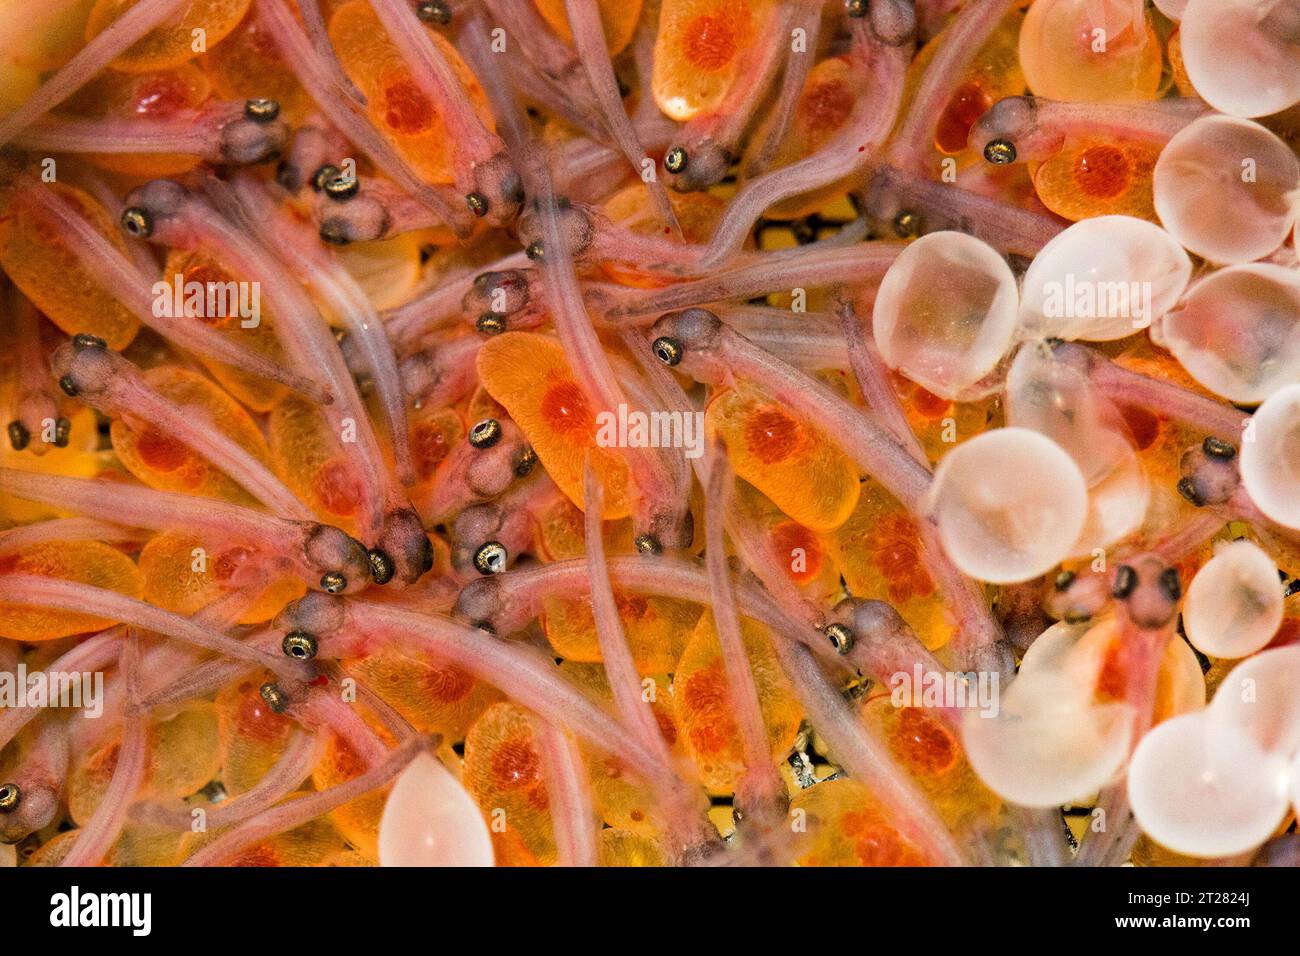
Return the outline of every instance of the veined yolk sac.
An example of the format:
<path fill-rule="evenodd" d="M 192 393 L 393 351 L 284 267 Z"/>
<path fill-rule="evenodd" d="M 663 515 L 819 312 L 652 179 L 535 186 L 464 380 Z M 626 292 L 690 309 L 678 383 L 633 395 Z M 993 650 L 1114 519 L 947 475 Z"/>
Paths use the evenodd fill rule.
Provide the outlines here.
<path fill-rule="evenodd" d="M 702 615 L 674 672 L 674 697 L 685 740 L 704 785 L 713 793 L 734 794 L 737 783 L 745 770 L 742 743 L 724 667 L 721 648 L 711 613 Z M 753 674 L 773 760 L 781 759 L 792 749 L 803 712 L 769 642 L 774 639 L 764 627 L 742 618 L 741 629 L 749 664 Z"/>
<path fill-rule="evenodd" d="M 1179 467 L 1181 459 L 1188 448 L 1203 440 L 1204 435 L 1176 420 L 1156 414 L 1147 409 L 1126 406 L 1119 409 L 1149 477 L 1154 483 L 1173 488 L 1181 476 Z M 1137 343 L 1115 358 L 1115 364 L 1123 369 L 1166 381 L 1199 395 L 1210 395 L 1188 373 L 1178 361 L 1166 352 L 1156 350 L 1148 339 Z"/>
<path fill-rule="evenodd" d="M 788 128 L 777 147 L 771 166 L 779 168 L 814 154 L 825 146 L 848 122 L 859 98 L 866 94 L 847 57 L 837 56 L 820 61 L 808 72 Z M 833 183 L 804 195 L 796 196 L 778 203 L 765 213 L 772 218 L 785 220 L 802 217 L 825 207 L 829 200 L 844 193 L 843 182 Z"/>
<path fill-rule="evenodd" d="M 537 554 L 542 560 L 550 562 L 579 558 L 585 556 L 584 515 L 568 498 L 560 497 L 548 506 L 541 508 L 536 515 L 537 531 L 535 545 Z M 609 553 L 628 553 L 634 548 L 631 518 L 625 518 L 614 522 L 605 522 L 603 538 Z"/>
<path fill-rule="evenodd" d="M 79 541 L 74 548 L 55 542 L 36 545 L 16 554 L 0 556 L 0 574 L 38 575 L 85 584 L 117 592 L 131 598 L 140 598 L 143 591 L 143 579 L 135 563 L 119 550 L 101 542 Z M 41 642 L 106 628 L 117 622 L 88 614 L 0 602 L 0 636 L 16 641 Z"/>
<path fill-rule="evenodd" d="M 166 610 L 188 617 L 217 600 L 231 589 L 240 586 L 239 574 L 243 568 L 256 562 L 256 554 L 245 547 L 208 548 L 199 536 L 179 531 L 159 534 L 150 539 L 140 551 L 139 568 L 144 581 L 143 599 Z M 287 603 L 301 598 L 306 592 L 306 585 L 296 575 L 284 575 L 270 579 L 238 620 L 241 625 L 269 621 Z"/>
<path fill-rule="evenodd" d="M 223 99 L 234 101 L 263 98 L 273 99 L 280 107 L 280 115 L 297 127 L 316 107 L 280 54 L 279 48 L 258 18 L 250 14 L 221 44 L 210 50 L 201 62 L 217 95 Z"/>
<path fill-rule="evenodd" d="M 642 781 L 628 772 L 624 763 L 615 755 L 605 754 L 580 742 L 581 751 L 590 774 L 593 803 L 602 820 L 611 827 L 621 828 L 646 838 L 661 836 L 660 822 L 655 818 L 653 793 Z M 680 704 L 669 688 L 669 677 L 655 674 L 643 679 L 654 683 L 653 694 L 649 702 L 657 726 L 671 753 L 685 761 L 687 757 L 677 710 Z M 613 697 L 603 666 L 565 661 L 560 665 L 564 674 L 592 695 L 612 705 Z"/>
<path fill-rule="evenodd" d="M 697 605 L 662 597 L 616 592 L 615 597 L 628 645 L 638 670 L 644 673 L 670 673 L 685 648 L 687 639 L 699 619 L 701 608 Z M 545 599 L 542 623 L 549 643 L 558 656 L 580 663 L 598 663 L 602 661 L 590 599 L 549 597 Z"/>
<path fill-rule="evenodd" d="M 924 853 L 890 823 L 889 815 L 866 786 L 855 780 L 843 778 L 822 782 L 797 794 L 791 802 L 791 812 L 801 811 L 806 817 L 808 825 L 796 858 L 801 866 L 903 867 L 928 865 Z"/>
<path fill-rule="evenodd" d="M 172 718 L 150 722 L 147 745 L 148 757 L 140 795 L 175 799 L 190 796 L 217 777 L 220 771 L 218 720 L 215 706 L 209 701 L 190 701 L 182 705 Z M 112 740 L 74 759 L 68 781 L 68 809 L 73 820 L 85 826 L 103 797 L 118 759 L 119 741 Z"/>
<path fill-rule="evenodd" d="M 339 807 L 329 813 L 328 819 L 347 840 L 369 861 L 378 862 L 378 831 L 389 786 L 369 793 Z M 317 790 L 324 790 L 361 775 L 369 768 L 351 746 L 336 734 L 330 733 L 322 757 L 313 770 L 311 778 Z M 365 720 L 387 745 L 391 744 L 372 716 L 366 713 Z"/>
<path fill-rule="evenodd" d="M 706 411 L 705 426 L 711 442 L 716 435 L 725 441 L 735 474 L 765 493 L 785 514 L 814 531 L 829 532 L 845 522 L 851 513 L 860 493 L 857 467 L 829 436 L 753 386 L 740 383 L 712 399 Z"/>
<path fill-rule="evenodd" d="M 340 449 L 320 407 L 296 396 L 289 396 L 272 410 L 268 425 L 269 447 L 274 470 L 314 513 L 354 534 L 363 516 L 363 505 L 367 491 L 354 459 Z"/>
<path fill-rule="evenodd" d="M 69 416 L 69 445 L 61 447 L 54 443 L 57 436 L 57 422 L 51 423 L 51 427 L 42 435 L 33 437 L 33 442 L 39 440 L 48 445 L 46 453 L 36 458 L 29 448 L 21 451 L 14 450 L 8 442 L 0 442 L 0 467 L 78 478 L 92 478 L 108 472 L 122 478 L 123 472 L 111 453 L 97 451 L 99 441 L 96 413 L 86 405 Z M 0 500 L 0 521 L 22 524 L 49 518 L 67 516 L 66 512 L 52 505 L 25 501 L 14 496 L 2 496 Z"/>
<path fill-rule="evenodd" d="M 501 699 L 501 694 L 453 665 L 413 650 L 402 653 L 383 647 L 366 656 L 344 661 L 345 668 L 368 686 L 405 718 L 421 733 L 438 733 L 449 739 L 461 739 L 468 728 L 487 708 Z"/>
<path fill-rule="evenodd" d="M 742 520 L 757 529 L 780 570 L 812 600 L 833 602 L 839 596 L 840 574 L 826 537 L 789 518 L 755 487 L 742 480 L 736 483 L 734 505 Z"/>
<path fill-rule="evenodd" d="M 1015 278 L 1004 258 L 984 242 L 962 233 L 945 231 L 928 234 L 909 245 L 888 269 L 880 286 L 873 313 L 873 328 L 876 345 L 886 363 L 935 394 L 952 400 L 967 397 L 995 369 L 1011 346 L 1016 329 L 1019 302 Z"/>
<path fill-rule="evenodd" d="M 668 200 L 681 228 L 683 238 L 687 243 L 707 244 L 725 208 L 725 202 L 707 192 L 679 192 L 671 189 L 668 193 Z M 605 202 L 601 210 L 610 221 L 639 235 L 663 235 L 663 230 L 644 184 L 635 183 L 616 193 Z M 667 285 L 668 280 L 643 274 L 614 262 L 602 261 L 600 267 L 611 279 L 621 284 L 644 288 L 652 288 Z"/>
<path fill-rule="evenodd" d="M 80 0 L 75 3 L 60 3 L 36 5 L 23 9 L 22 16 L 12 18 L 7 35 L 5 58 L 15 66 L 38 73 L 57 69 L 73 57 L 83 44 L 85 22 L 92 0 Z M 20 90 L 19 103 L 36 88 L 34 82 L 31 89 Z"/>
<path fill-rule="evenodd" d="M 474 801 L 447 768 L 432 754 L 422 753 L 399 775 L 391 791 L 380 822 L 378 851 L 381 864 L 387 866 L 491 866 L 493 862 L 491 837 Z"/>
<path fill-rule="evenodd" d="M 734 82 L 739 80 L 739 67 L 745 50 L 753 44 L 777 6 L 768 0 L 665 0 L 660 9 L 659 29 L 656 37 L 652 90 L 656 103 L 671 119 L 682 122 L 718 106 Z"/>
<path fill-rule="evenodd" d="M 173 68 L 134 74 L 104 72 L 68 101 L 67 110 L 79 116 L 102 118 L 136 118 L 167 119 L 184 112 L 197 110 L 209 99 L 213 86 L 206 74 L 192 63 L 183 63 Z M 199 157 L 178 154 L 164 155 L 104 154 L 86 154 L 89 161 L 104 169 L 145 178 L 157 178 L 183 174 L 195 168 L 201 161 Z"/>
<path fill-rule="evenodd" d="M 1300 530 L 1300 384 L 1288 386 L 1273 393 L 1258 409 L 1252 419 L 1253 440 L 1243 440 L 1240 465 L 1242 481 L 1254 504 L 1270 519 L 1285 527 Z"/>
<path fill-rule="evenodd" d="M 1020 318 L 1022 334 L 1069 340 L 1107 341 L 1124 338 L 1162 318 L 1177 303 L 1191 278 L 1192 262 L 1180 245 L 1163 229 L 1145 220 L 1124 216 L 1102 216 L 1075 223 L 1050 241 L 1036 256 L 1022 279 Z"/>
<path fill-rule="evenodd" d="M 1281 0 L 1193 0 L 1182 12 L 1180 33 L 1184 64 L 1197 93 L 1218 111 L 1242 117 L 1258 117 L 1279 113 L 1300 100 L 1300 45 L 1296 44 L 1297 15 L 1293 5 Z"/>
<path fill-rule="evenodd" d="M 1184 368 L 1205 388 L 1237 404 L 1258 403 L 1282 387 L 1300 380 L 1300 279 L 1292 268 L 1265 263 L 1253 263 L 1225 268 L 1196 282 L 1178 310 L 1168 313 L 1152 330 L 1153 339 L 1172 352 Z"/>
<path fill-rule="evenodd" d="M 255 787 L 268 773 L 287 748 L 296 726 L 291 718 L 274 712 L 258 691 L 260 681 L 249 678 L 229 684 L 217 694 L 215 701 L 218 723 L 223 786 L 231 796 L 237 796 Z"/>
<path fill-rule="evenodd" d="M 597 0 L 596 6 L 599 11 L 609 54 L 612 58 L 626 48 L 631 41 L 640 18 L 643 5 L 642 0 Z M 565 0 L 531 0 L 542 17 L 558 36 L 566 42 L 572 44 L 573 39 L 566 10 Z"/>
<path fill-rule="evenodd" d="M 453 449 L 465 437 L 465 423 L 459 413 L 453 409 L 416 410 L 410 417 L 410 436 L 412 457 L 418 483 L 426 482 L 433 478 L 439 465 L 446 459 Z"/>
<path fill-rule="evenodd" d="M 1124 699 L 1130 674 L 1129 653 L 1131 648 L 1114 617 L 1110 616 L 1090 625 L 1057 624 L 1040 636 L 1042 647 L 1025 652 L 1031 673 L 1053 668 L 1068 667 L 1076 669 L 1081 681 L 1093 690 L 1092 701 L 1098 704 L 1118 702 Z M 1175 639 L 1167 642 L 1162 652 L 1156 675 L 1155 697 L 1152 710 L 1152 725 L 1204 707 L 1207 694 L 1204 676 L 1195 654 L 1185 641 Z"/>
<path fill-rule="evenodd" d="M 503 866 L 553 865 L 556 857 L 556 847 L 541 755 L 528 714 L 512 703 L 499 703 L 489 708 L 470 729 L 465 740 L 462 780 L 477 804 L 490 830 L 496 863 Z"/>
<path fill-rule="evenodd" d="M 274 320 L 265 303 L 259 302 L 259 314 L 255 320 L 240 313 L 238 296 L 228 297 L 225 311 L 208 312 L 208 289 L 239 289 L 233 277 L 210 257 L 202 253 L 175 249 L 169 250 L 161 279 L 175 290 L 176 276 L 181 276 L 182 290 L 193 288 L 189 283 L 197 283 L 204 291 L 204 308 L 188 319 L 209 326 L 245 347 L 282 365 L 288 364 L 283 348 L 274 332 Z M 269 412 L 288 392 L 286 387 L 203 356 L 196 356 L 207 370 L 234 398 L 254 412 Z"/>
<path fill-rule="evenodd" d="M 1218 264 L 1242 263 L 1263 258 L 1281 246 L 1295 225 L 1300 184 L 1300 161 L 1285 142 L 1258 123 L 1234 117 L 1214 115 L 1199 118 L 1175 135 L 1165 146 L 1154 169 L 1153 195 L 1155 208 L 1164 227 L 1191 252 Z"/>
<path fill-rule="evenodd" d="M 1030 343 L 1019 349 L 1007 376 L 1006 404 L 1008 425 L 1028 428 L 1049 438 L 1071 456 L 1087 483 L 1089 512 L 1085 527 L 1072 547 L 1070 555 L 1087 555 L 1130 535 L 1142 525 L 1150 500 L 1150 488 L 1124 416 L 1091 382 L 1085 373 L 1064 362 L 1056 361 L 1050 345 Z"/>
<path fill-rule="evenodd" d="M 163 491 L 178 491 L 244 505 L 254 504 L 254 500 L 243 488 L 183 442 L 150 423 L 116 417 L 110 429 L 114 450 L 125 467 L 145 484 Z M 227 394 L 200 375 L 175 366 L 159 366 L 143 373 L 144 382 L 170 402 L 204 416 L 218 429 L 261 463 L 269 464 L 271 456 L 260 430 L 249 414 Z"/>
<path fill-rule="evenodd" d="M 937 523 L 943 547 L 956 566 L 975 579 L 996 583 L 1014 583 L 1033 579 L 1047 572 L 1071 553 L 1083 529 L 1088 510 L 1088 491 L 1082 472 L 1068 453 L 1052 440 L 1030 429 L 1010 427 L 987 432 L 955 447 L 939 464 L 928 500 L 928 510 Z"/>
<path fill-rule="evenodd" d="M 952 631 L 938 587 L 929 572 L 916 520 L 874 480 L 869 479 L 863 483 L 861 496 L 850 518 L 827 539 L 828 548 L 849 592 L 856 597 L 885 601 L 893 605 L 927 648 L 934 649 L 947 643 Z"/>
<path fill-rule="evenodd" d="M 1019 9 L 1012 9 L 984 43 L 961 82 L 957 85 L 939 117 L 934 129 L 934 148 L 943 155 L 955 156 L 967 151 L 969 131 L 972 125 L 991 105 L 1004 97 L 1018 95 L 1026 90 L 1026 81 L 1020 66 L 1017 45 L 1024 14 Z M 946 30 L 921 48 L 908 70 L 908 102 L 917 82 L 950 35 Z"/>
<path fill-rule="evenodd" d="M 350 849 L 337 829 L 323 818 L 318 818 L 242 850 L 225 861 L 232 867 L 305 867 L 369 865 L 371 861 L 354 849 Z M 220 835 L 209 831 L 201 834 L 187 833 L 180 855 L 181 859 L 187 859 Z M 309 796 L 311 791 L 297 791 L 284 797 L 286 802 Z"/>
<path fill-rule="evenodd" d="M 929 708 L 922 706 L 919 697 L 915 702 L 897 706 L 892 693 L 882 689 L 881 693 L 871 695 L 863 709 L 863 719 L 881 735 L 898 761 L 910 772 L 912 777 L 931 800 L 947 824 L 959 833 L 981 817 L 986 819 L 996 811 L 1002 801 L 983 785 L 966 759 L 958 734 Z"/>
<path fill-rule="evenodd" d="M 598 835 L 600 844 L 599 853 L 600 865 L 606 867 L 653 867 L 667 865 L 667 855 L 658 841 L 626 829 L 607 827 L 600 831 Z"/>
<path fill-rule="evenodd" d="M 37 208 L 26 202 L 20 193 L 9 193 L 4 199 L 4 215 L 0 217 L 0 266 L 19 289 L 53 322 L 68 335 L 87 333 L 104 340 L 109 349 L 122 350 L 134 339 L 140 322 L 87 270 L 70 250 L 56 242 L 57 227 Z M 39 187 L 56 190 L 103 236 L 124 254 L 128 250 L 116 222 L 96 199 L 80 190 L 58 182 Z"/>
<path fill-rule="evenodd" d="M 1030 7 L 1020 30 L 1019 45 L 1020 63 L 1030 90 L 1039 96 L 1057 100 L 1084 102 L 1117 102 L 1156 99 L 1163 67 L 1162 48 L 1142 0 L 1037 0 Z"/>
<path fill-rule="evenodd" d="M 401 156 L 429 183 L 451 183 L 454 179 L 454 145 L 436 105 L 426 96 L 395 45 L 390 40 L 368 0 L 352 0 L 336 9 L 329 22 L 329 35 L 342 66 L 367 99 L 367 113 L 372 124 L 390 139 Z M 468 92 L 475 111 L 491 130 L 491 117 L 482 88 L 453 45 L 432 28 L 427 33 L 443 57 L 451 64 L 463 89 Z"/>
<path fill-rule="evenodd" d="M 594 467 L 605 487 L 604 520 L 616 520 L 629 514 L 628 466 L 615 448 L 607 449 L 598 445 L 599 423 L 583 389 L 575 377 L 560 343 L 552 337 L 522 332 L 508 332 L 488 340 L 479 351 L 476 367 L 485 390 L 502 405 L 526 436 L 546 470 L 559 488 L 579 509 L 583 508 L 583 471 L 585 458 L 590 455 Z"/>
<path fill-rule="evenodd" d="M 1066 219 L 1077 221 L 1097 216 L 1122 215 L 1154 220 L 1155 214 L 1152 199 L 1152 179 L 1159 155 L 1157 147 L 1146 143 L 1079 136 L 1068 139 L 1061 150 L 1038 166 L 1032 173 L 1035 192 L 1047 208 Z"/>
<path fill-rule="evenodd" d="M 195 49 L 195 30 L 201 31 L 206 49 L 212 49 L 233 31 L 248 11 L 251 0 L 192 0 L 163 25 L 146 34 L 113 62 L 113 68 L 122 72 L 141 73 L 174 67 L 193 59 L 200 51 Z M 97 0 L 86 23 L 85 35 L 87 42 L 91 41 L 140 0 Z"/>
<path fill-rule="evenodd" d="M 1217 547 L 1214 556 L 1198 572 L 1189 585 L 1183 608 L 1183 623 L 1190 642 L 1203 653 L 1217 658 L 1242 658 L 1262 649 L 1278 631 L 1284 616 L 1284 596 L 1274 560 L 1253 542 L 1242 540 L 1223 543 Z"/>

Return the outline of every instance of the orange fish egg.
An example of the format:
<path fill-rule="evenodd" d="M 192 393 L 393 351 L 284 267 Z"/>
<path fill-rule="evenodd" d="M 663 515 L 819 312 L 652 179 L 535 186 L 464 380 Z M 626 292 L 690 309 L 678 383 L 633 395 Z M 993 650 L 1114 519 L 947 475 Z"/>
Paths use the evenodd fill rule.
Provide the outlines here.
<path fill-rule="evenodd" d="M 791 803 L 791 816 L 798 824 L 801 844 L 797 860 L 801 866 L 926 866 L 924 854 L 892 825 L 877 801 L 862 783 L 847 778 L 820 783 L 796 795 Z"/>
<path fill-rule="evenodd" d="M 89 333 L 103 339 L 110 349 L 121 350 L 131 342 L 139 328 L 139 322 L 74 254 L 57 240 L 58 228 L 39 210 L 17 193 L 4 198 L 3 214 L 0 218 L 0 266 L 19 289 L 53 322 L 67 334 Z M 98 201 L 84 191 L 57 182 L 42 186 L 56 192 L 124 255 L 128 249 L 116 222 Z"/>
<path fill-rule="evenodd" d="M 143 547 L 139 556 L 139 569 L 144 581 L 143 599 L 159 607 L 188 617 L 217 600 L 236 584 L 232 580 L 244 565 L 257 560 L 256 552 L 241 546 L 216 547 L 210 553 L 201 537 L 185 532 L 169 532 L 154 536 Z M 287 603 L 303 596 L 307 588 L 297 575 L 275 575 L 272 571 L 272 578 L 238 619 L 238 623 L 251 624 L 269 620 Z"/>
<path fill-rule="evenodd" d="M 112 422 L 111 433 L 114 449 L 125 467 L 147 485 L 166 491 L 178 491 L 243 504 L 254 504 L 252 496 L 213 464 L 159 426 L 134 419 L 118 418 Z M 270 465 L 270 453 L 259 429 L 247 412 L 225 392 L 200 375 L 174 366 L 160 366 L 143 373 L 145 383 L 170 402 L 204 416 L 215 427 L 261 463 Z"/>
<path fill-rule="evenodd" d="M 498 703 L 489 708 L 471 727 L 465 739 L 463 782 L 478 805 L 489 828 L 498 865 L 513 866 L 549 865 L 555 861 L 556 849 L 542 763 L 531 722 L 525 711 L 511 703 Z"/>
<path fill-rule="evenodd" d="M 774 6 L 769 0 L 664 0 L 660 11 L 659 30 L 656 37 L 652 89 L 656 104 L 673 120 L 684 121 L 718 106 L 738 77 L 743 54 L 768 23 Z"/>
<path fill-rule="evenodd" d="M 0 574 L 38 575 L 107 589 L 132 598 L 139 598 L 143 590 L 143 579 L 134 561 L 115 548 L 97 541 L 82 541 L 71 547 L 58 542 L 35 545 L 19 553 L 0 556 Z M 103 629 L 113 625 L 114 621 L 85 613 L 27 606 L 0 601 L 0 637 L 21 641 L 40 642 Z"/>
<path fill-rule="evenodd" d="M 1160 150 L 1147 144 L 1087 138 L 1079 138 L 1068 142 L 1059 153 L 1042 163 L 1033 173 L 1035 190 L 1045 207 L 1071 221 L 1103 215 L 1125 215 L 1156 221 L 1152 192 L 1153 172 Z"/>
<path fill-rule="evenodd" d="M 389 137 L 399 153 L 421 176 L 434 183 L 448 183 L 454 180 L 454 144 L 439 110 L 416 81 L 367 0 L 354 0 L 338 8 L 329 21 L 329 34 L 343 68 L 368 100 L 367 113 L 372 123 Z M 492 128 L 491 116 L 480 85 L 453 45 L 438 32 L 429 29 L 428 36 L 450 64 L 462 86 L 468 93 L 475 112 Z"/>
<path fill-rule="evenodd" d="M 858 471 L 851 459 L 821 430 L 798 417 L 783 404 L 774 400 L 752 385 L 740 384 L 716 396 L 707 406 L 705 424 L 711 442 L 718 435 L 725 441 L 735 473 L 764 493 L 787 515 L 814 531 L 830 532 L 847 520 L 860 495 Z"/>
<path fill-rule="evenodd" d="M 530 442 L 550 477 L 578 508 L 582 508 L 584 463 L 588 454 L 605 487 L 604 519 L 611 520 L 628 515 L 628 468 L 622 457 L 597 445 L 598 420 L 558 341 L 545 335 L 521 332 L 508 332 L 488 340 L 478 352 L 477 369 L 485 388 L 510 414 Z"/>
<path fill-rule="evenodd" d="M 684 738 L 705 786 L 713 793 L 732 794 L 744 767 L 741 743 L 720 646 L 711 613 L 701 617 L 674 672 L 673 693 Z M 763 626 L 742 618 L 742 636 L 755 681 L 774 762 L 791 751 L 803 713 L 771 647 L 772 636 Z"/>
<path fill-rule="evenodd" d="M 113 62 L 113 68 L 127 73 L 143 73 L 177 66 L 190 60 L 199 53 L 214 47 L 233 31 L 248 10 L 251 0 L 191 0 L 178 14 L 140 39 Z M 86 23 L 85 34 L 87 42 L 94 39 L 140 0 L 97 0 Z"/>
<path fill-rule="evenodd" d="M 616 592 L 615 599 L 627 642 L 638 669 L 644 673 L 665 673 L 670 671 L 682 652 L 700 614 L 698 605 L 662 597 Z M 548 640 L 557 655 L 577 662 L 598 663 L 603 660 L 598 643 L 590 598 L 547 597 L 544 602 L 543 625 Z"/>
<path fill-rule="evenodd" d="M 630 43 L 641 15 L 642 0 L 597 0 L 596 4 L 601 20 L 608 50 L 611 57 L 619 53 Z M 572 44 L 572 35 L 566 10 L 565 0 L 532 0 L 542 17 L 561 39 Z"/>

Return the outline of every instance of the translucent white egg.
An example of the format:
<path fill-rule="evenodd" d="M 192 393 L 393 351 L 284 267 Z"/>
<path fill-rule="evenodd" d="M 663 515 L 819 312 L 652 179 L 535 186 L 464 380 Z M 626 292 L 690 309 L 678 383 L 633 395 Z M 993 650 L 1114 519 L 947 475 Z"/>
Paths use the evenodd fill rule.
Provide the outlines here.
<path fill-rule="evenodd" d="M 1071 557 L 1088 557 L 1096 551 L 1128 537 L 1143 525 L 1150 505 L 1152 484 L 1137 454 L 1131 451 L 1111 473 L 1088 489 L 1088 510 L 1083 529 L 1069 552 Z"/>
<path fill-rule="evenodd" d="M 398 777 L 386 801 L 380 822 L 378 838 L 380 865 L 401 867 L 456 866 L 485 867 L 495 865 L 490 835 L 477 805 L 451 773 L 430 753 L 420 753 Z"/>
<path fill-rule="evenodd" d="M 1225 268 L 1194 284 L 1181 308 L 1166 315 L 1153 333 L 1154 340 L 1170 350 L 1188 372 L 1202 385 L 1233 403 L 1258 404 L 1279 388 L 1300 380 L 1300 276 L 1294 270 L 1263 262 Z"/>
<path fill-rule="evenodd" d="M 1091 624 L 1071 624 L 1063 621 L 1050 626 L 1031 643 L 1024 653 L 1017 674 L 1016 680 L 1038 674 L 1065 674 L 1069 666 L 1069 656 L 1078 643 L 1092 628 Z"/>
<path fill-rule="evenodd" d="M 1196 573 L 1187 591 L 1183 609 L 1183 622 L 1189 640 L 1201 653 L 1220 658 L 1239 658 L 1247 656 L 1266 646 L 1280 626 L 1284 612 L 1284 594 L 1274 560 L 1252 542 L 1242 540 L 1221 544 L 1211 559 Z"/>
<path fill-rule="evenodd" d="M 873 316 L 874 338 L 885 362 L 938 396 L 957 400 L 995 369 L 1012 344 L 1017 322 L 1018 296 L 1015 279 L 1006 261 L 990 245 L 963 233 L 945 231 L 928 234 L 909 245 L 887 270 L 875 301 Z"/>
<path fill-rule="evenodd" d="M 1263 651 L 1243 661 L 1232 669 L 1217 688 L 1209 709 L 1211 715 L 1210 736 L 1216 752 L 1232 752 L 1244 740 L 1260 751 L 1286 757 L 1300 750 L 1300 694 L 1295 693 L 1300 684 L 1300 647 L 1288 646 Z"/>
<path fill-rule="evenodd" d="M 952 449 L 938 465 L 929 498 L 929 511 L 935 518 L 944 549 L 957 567 L 974 578 L 995 583 L 1016 583 L 1044 574 L 1069 554 L 1082 529 L 1088 512 L 1088 493 L 1082 473 L 1069 454 L 1053 441 L 1029 429 L 1009 427 L 983 433 Z"/>
<path fill-rule="evenodd" d="M 1006 800 L 1028 807 L 1056 807 L 1068 802 L 1084 800 L 1114 779 L 1128 753 L 1133 725 L 1133 709 L 1124 703 L 1097 705 L 1091 701 L 1091 687 L 1048 673 L 1026 677 L 1022 672 L 1003 694 L 997 716 L 981 716 L 979 711 L 969 711 L 963 721 L 963 739 L 972 767 L 987 786 Z"/>
<path fill-rule="evenodd" d="M 1145 220 L 1124 216 L 1104 216 L 1078 221 L 1051 240 L 1035 257 L 1023 279 L 1020 316 L 1024 335 L 1102 341 L 1128 337 L 1171 309 L 1185 289 L 1192 273 L 1191 261 L 1181 245 L 1162 228 Z"/>
<path fill-rule="evenodd" d="M 1300 30 L 1300 14 L 1289 0 L 1187 0 L 1181 19 L 1181 43 L 1185 69 L 1198 94 L 1218 111 L 1242 117 L 1266 116 L 1281 111 L 1300 100 L 1300 45 L 1295 31 Z"/>
<path fill-rule="evenodd" d="M 1233 753 L 1212 754 L 1207 742 L 1208 711 L 1198 711 L 1167 720 L 1152 729 L 1140 741 L 1128 766 L 1127 789 L 1132 812 L 1144 832 L 1159 844 L 1178 853 L 1199 858 L 1218 858 L 1244 853 L 1266 840 L 1283 820 L 1289 801 L 1286 759 L 1262 753 L 1245 740 Z"/>
<path fill-rule="evenodd" d="M 1300 186 L 1300 160 L 1281 139 L 1257 123 L 1231 116 L 1213 115 L 1195 120 L 1172 138 L 1163 149 L 1154 170 L 1153 189 L 1154 204 L 1163 226 L 1187 249 L 1217 264 L 1243 263 L 1267 256 L 1282 244 L 1294 224 L 1294 194 Z"/>
<path fill-rule="evenodd" d="M 1030 429 L 1050 438 L 1074 458 L 1090 487 L 1106 478 L 1133 456 L 1132 443 L 1124 433 L 1122 416 L 1104 396 L 1098 394 L 1087 375 L 1075 366 L 1057 359 L 1055 351 L 1047 344 L 1030 342 L 1019 349 L 1008 371 L 1006 383 L 1007 420 L 1011 425 Z"/>
<path fill-rule="evenodd" d="M 1026 650 L 1017 673 L 1017 681 L 1028 676 L 1032 679 L 1046 675 L 1070 682 L 1084 692 L 1097 687 L 1111 649 L 1120 636 L 1115 616 L 1107 616 L 1093 623 L 1076 625 L 1060 622 L 1047 629 Z M 1160 662 L 1158 695 L 1167 714 L 1179 714 L 1205 707 L 1206 693 L 1204 678 L 1198 661 L 1190 646 L 1183 640 L 1172 640 L 1167 643 Z"/>
<path fill-rule="evenodd" d="M 1240 460 L 1240 469 L 1243 483 L 1254 504 L 1270 519 L 1285 527 L 1300 530 L 1300 384 L 1287 386 L 1275 392 L 1257 409 L 1243 435 Z"/>

